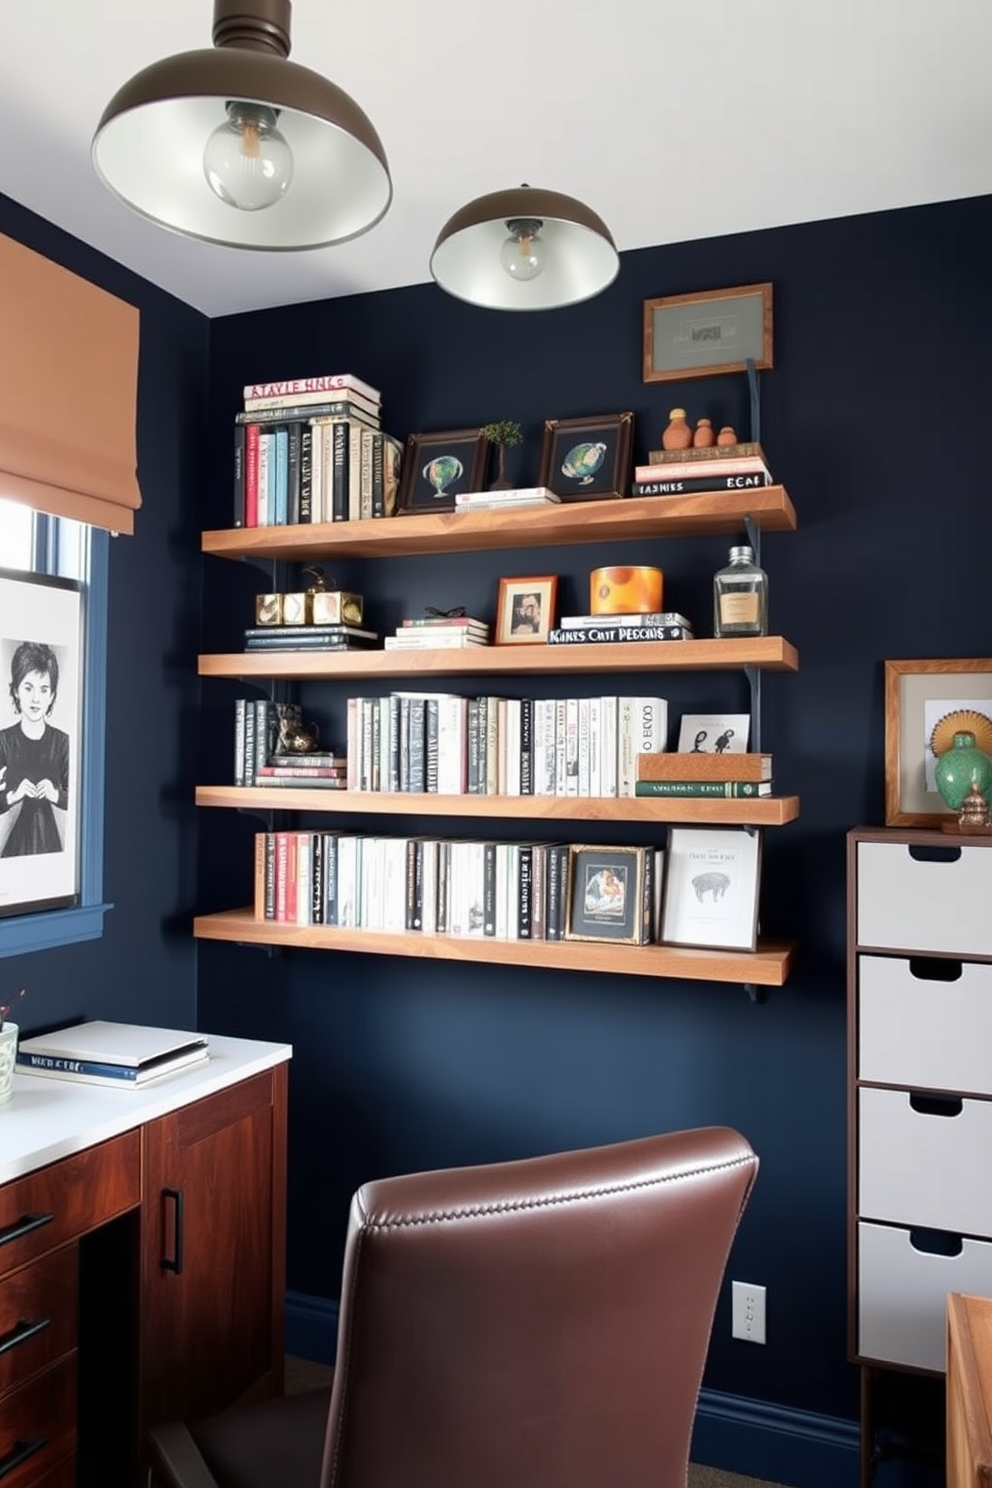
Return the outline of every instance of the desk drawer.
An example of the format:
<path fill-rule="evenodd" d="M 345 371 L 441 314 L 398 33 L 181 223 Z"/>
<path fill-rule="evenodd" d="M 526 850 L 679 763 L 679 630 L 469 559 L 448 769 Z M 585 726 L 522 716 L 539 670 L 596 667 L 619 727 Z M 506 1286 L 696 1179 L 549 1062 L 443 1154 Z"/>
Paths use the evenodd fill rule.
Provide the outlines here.
<path fill-rule="evenodd" d="M 909 844 L 864 842 L 858 844 L 857 905 L 856 943 L 863 946 L 927 953 L 943 953 L 962 956 L 992 956 L 992 848 L 953 844 L 933 851 L 947 855 L 948 860 L 935 861 L 912 856 Z"/>
<path fill-rule="evenodd" d="M 992 1237 L 992 1188 L 984 1179 L 992 1146 L 992 1101 L 963 1099 L 946 1107 L 958 1114 L 938 1114 L 914 1108 L 908 1092 L 862 1088 L 859 1093 L 860 1123 L 859 1162 L 859 1213 L 864 1218 Z"/>
<path fill-rule="evenodd" d="M 1 1275 L 140 1204 L 140 1133 L 135 1130 L 64 1159 L 0 1187 L 0 1275 Z"/>
<path fill-rule="evenodd" d="M 76 1437 L 76 1360 L 74 1355 L 62 1364 L 38 1376 L 27 1384 L 0 1399 L 0 1480 L 5 1488 L 24 1488 L 49 1482 L 47 1475 L 75 1453 Z"/>
<path fill-rule="evenodd" d="M 963 1239 L 959 1254 L 949 1256 L 922 1252 L 913 1247 L 908 1230 L 862 1223 L 858 1227 L 858 1353 L 864 1359 L 942 1372 L 946 1364 L 946 1297 L 949 1290 L 981 1295 L 992 1295 L 992 1242 Z"/>
<path fill-rule="evenodd" d="M 76 1348 L 78 1327 L 78 1250 L 71 1244 L 10 1274 L 0 1282 L 0 1392 L 5 1391 Z"/>
<path fill-rule="evenodd" d="M 859 1075 L 862 1080 L 914 1088 L 992 1095 L 992 965 L 986 963 L 929 960 L 863 955 L 858 958 L 859 1004 Z M 936 978 L 933 972 L 945 972 L 950 979 Z"/>

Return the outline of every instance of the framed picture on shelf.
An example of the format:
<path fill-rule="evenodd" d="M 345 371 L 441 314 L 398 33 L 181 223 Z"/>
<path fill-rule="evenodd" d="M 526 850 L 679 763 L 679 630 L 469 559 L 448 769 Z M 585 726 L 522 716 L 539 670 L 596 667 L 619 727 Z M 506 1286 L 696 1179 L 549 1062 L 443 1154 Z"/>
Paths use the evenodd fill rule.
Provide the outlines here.
<path fill-rule="evenodd" d="M 895 660 L 885 661 L 885 825 L 935 827 L 948 817 L 948 810 L 936 786 L 934 771 L 938 755 L 953 742 L 953 733 L 967 730 L 975 734 L 977 746 L 992 755 L 992 657 L 952 660 Z"/>
<path fill-rule="evenodd" d="M 665 857 L 665 869 L 660 938 L 663 944 L 751 951 L 756 950 L 761 847 L 761 832 L 742 829 L 704 829 L 671 827 Z"/>
<path fill-rule="evenodd" d="M 0 731 L 0 917 L 72 906 L 78 901 L 80 885 L 80 774 L 83 684 L 83 606 L 81 585 L 68 579 L 0 570 L 0 689 L 5 700 Z"/>
<path fill-rule="evenodd" d="M 575 846 L 570 850 L 569 861 L 566 938 L 574 940 L 614 941 L 627 944 L 643 944 L 645 875 L 645 858 L 650 849 L 643 847 L 609 847 Z"/>
<path fill-rule="evenodd" d="M 631 411 L 591 418 L 549 419 L 545 421 L 540 472 L 538 484 L 551 490 L 564 502 L 621 498 L 627 494 L 630 485 L 633 415 Z"/>
<path fill-rule="evenodd" d="M 495 645 L 545 643 L 554 623 L 558 576 L 539 576 L 535 577 L 504 577 L 499 580 Z"/>
<path fill-rule="evenodd" d="M 402 461 L 396 508 L 397 515 L 427 513 L 455 510 L 455 495 L 481 490 L 485 474 L 488 443 L 480 428 L 431 433 L 421 433 L 408 436 Z"/>
<path fill-rule="evenodd" d="M 643 306 L 643 381 L 648 383 L 746 371 L 747 359 L 753 359 L 756 371 L 773 368 L 772 283 L 766 282 L 728 289 L 647 299 Z"/>
<path fill-rule="evenodd" d="M 685 714 L 681 717 L 677 749 L 679 753 L 734 754 L 747 753 L 750 722 L 750 714 Z"/>

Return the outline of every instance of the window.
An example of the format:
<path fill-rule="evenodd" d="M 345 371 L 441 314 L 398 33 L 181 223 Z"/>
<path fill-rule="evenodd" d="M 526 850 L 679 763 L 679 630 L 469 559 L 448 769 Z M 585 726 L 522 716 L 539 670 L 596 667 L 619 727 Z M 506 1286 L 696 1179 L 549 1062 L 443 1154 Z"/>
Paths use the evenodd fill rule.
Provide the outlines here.
<path fill-rule="evenodd" d="M 84 645 L 85 663 L 80 772 L 81 807 L 80 886 L 79 904 L 66 908 L 0 918 L 0 958 L 97 938 L 102 934 L 103 915 L 110 906 L 102 902 L 103 871 L 104 709 L 106 678 L 107 594 L 109 533 L 72 520 L 43 515 L 18 502 L 0 499 L 0 567 L 19 571 L 45 573 L 79 580 L 84 590 Z M 5 710 L 0 706 L 0 726 L 6 726 Z M 0 678 L 0 705 L 7 687 Z"/>

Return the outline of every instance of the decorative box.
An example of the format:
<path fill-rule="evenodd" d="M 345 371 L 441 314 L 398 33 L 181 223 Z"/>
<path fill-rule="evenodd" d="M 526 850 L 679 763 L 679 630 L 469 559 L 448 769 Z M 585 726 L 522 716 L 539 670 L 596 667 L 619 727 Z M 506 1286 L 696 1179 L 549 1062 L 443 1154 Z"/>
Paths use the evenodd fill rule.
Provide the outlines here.
<path fill-rule="evenodd" d="M 256 624 L 260 626 L 271 625 L 278 625 L 284 623 L 283 610 L 283 595 L 279 593 L 257 594 L 255 608 Z"/>
<path fill-rule="evenodd" d="M 311 592 L 287 592 L 282 595 L 282 623 L 286 625 L 301 625 L 311 623 L 312 618 L 311 609 Z"/>
<path fill-rule="evenodd" d="M 326 590 L 314 589 L 310 594 L 312 609 L 311 619 L 314 624 L 343 624 L 361 626 L 363 619 L 363 596 L 339 590 Z"/>

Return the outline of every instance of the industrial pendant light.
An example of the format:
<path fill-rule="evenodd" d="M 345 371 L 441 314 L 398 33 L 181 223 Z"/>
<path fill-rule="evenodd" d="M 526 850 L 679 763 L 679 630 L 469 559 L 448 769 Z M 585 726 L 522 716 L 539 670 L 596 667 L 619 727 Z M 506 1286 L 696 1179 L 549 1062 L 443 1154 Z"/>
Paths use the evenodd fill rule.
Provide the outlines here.
<path fill-rule="evenodd" d="M 385 152 L 370 120 L 347 94 L 317 73 L 289 61 L 291 0 L 214 0 L 213 48 L 173 55 L 141 71 L 118 91 L 103 113 L 91 147 L 95 170 L 109 190 L 135 211 L 166 228 L 204 241 L 257 250 L 298 250 L 325 246 L 364 234 L 384 216 L 392 198 L 392 186 Z"/>
<path fill-rule="evenodd" d="M 457 298 L 482 307 L 507 310 L 541 310 L 573 304 L 596 295 L 613 282 L 619 270 L 619 257 L 609 230 L 593 210 L 569 195 L 525 186 L 479 197 L 455 213 L 441 230 L 430 260 L 431 273 L 440 287 Z"/>

